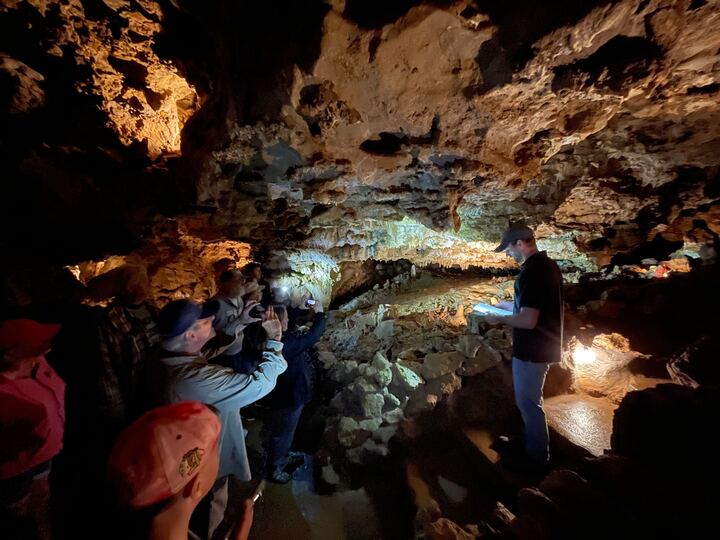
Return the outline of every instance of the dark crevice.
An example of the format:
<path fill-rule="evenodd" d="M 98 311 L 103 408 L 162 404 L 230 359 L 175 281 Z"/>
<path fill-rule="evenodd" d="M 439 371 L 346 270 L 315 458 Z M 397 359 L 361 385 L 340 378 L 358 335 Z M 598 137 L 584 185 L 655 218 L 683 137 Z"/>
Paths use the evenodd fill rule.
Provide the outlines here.
<path fill-rule="evenodd" d="M 403 133 L 380 132 L 376 137 L 366 140 L 361 143 L 360 148 L 368 153 L 384 155 L 393 155 L 399 152 L 408 141 L 408 137 Z"/>
<path fill-rule="evenodd" d="M 549 0 L 541 3 L 536 0 L 505 0 L 501 2 L 494 0 L 479 0 L 477 4 L 481 12 L 488 14 L 492 21 L 498 28 L 495 36 L 481 46 L 476 59 L 482 73 L 483 83 L 477 88 L 478 94 L 511 82 L 513 73 L 522 69 L 534 54 L 532 46 L 538 39 L 563 26 L 573 24 L 585 16 L 596 7 L 615 2 L 617 0 L 589 0 L 581 2 L 574 0 Z"/>
<path fill-rule="evenodd" d="M 654 62 L 662 56 L 662 49 L 655 43 L 645 38 L 639 37 L 616 36 L 606 43 L 590 56 L 570 64 L 554 68 L 555 75 L 552 84 L 552 90 L 557 93 L 564 89 L 580 90 L 593 86 L 618 93 L 626 89 L 628 85 L 647 76 Z"/>
<path fill-rule="evenodd" d="M 140 63 L 134 61 L 122 59 L 112 56 L 108 56 L 108 61 L 112 67 L 124 75 L 125 81 L 129 87 L 141 90 L 146 89 L 146 82 L 148 75 L 148 68 Z"/>
<path fill-rule="evenodd" d="M 687 95 L 695 95 L 712 94 L 720 90 L 720 83 L 712 83 L 703 86 L 697 87 L 692 87 L 687 90 Z"/>
<path fill-rule="evenodd" d="M 638 264 L 644 259 L 652 258 L 659 261 L 668 259 L 671 253 L 675 252 L 682 247 L 684 241 L 672 241 L 666 240 L 662 235 L 658 234 L 649 241 L 644 243 L 627 253 L 620 253 L 612 257 L 610 264 L 620 266 L 625 265 Z"/>
<path fill-rule="evenodd" d="M 380 36 L 374 35 L 370 40 L 368 47 L 368 60 L 370 64 L 374 61 L 377 50 L 381 42 Z"/>
<path fill-rule="evenodd" d="M 639 4 L 634 13 L 637 14 L 641 13 L 648 5 L 649 4 L 651 0 L 642 0 Z"/>

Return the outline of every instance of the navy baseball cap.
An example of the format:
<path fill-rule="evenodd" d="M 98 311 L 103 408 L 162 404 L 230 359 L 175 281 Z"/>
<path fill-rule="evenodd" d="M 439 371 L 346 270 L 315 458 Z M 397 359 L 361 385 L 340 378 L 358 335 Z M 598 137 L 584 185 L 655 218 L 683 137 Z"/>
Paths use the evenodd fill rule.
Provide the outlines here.
<path fill-rule="evenodd" d="M 531 228 L 523 224 L 513 224 L 504 232 L 501 243 L 494 251 L 497 252 L 503 252 L 509 245 L 514 243 L 519 240 L 529 240 L 535 237 Z"/>
<path fill-rule="evenodd" d="M 161 310 L 158 317 L 158 328 L 161 335 L 165 338 L 169 338 L 179 336 L 191 327 L 196 321 L 216 315 L 220 306 L 218 300 L 211 300 L 201 305 L 189 299 L 182 299 L 173 301 L 164 306 Z"/>

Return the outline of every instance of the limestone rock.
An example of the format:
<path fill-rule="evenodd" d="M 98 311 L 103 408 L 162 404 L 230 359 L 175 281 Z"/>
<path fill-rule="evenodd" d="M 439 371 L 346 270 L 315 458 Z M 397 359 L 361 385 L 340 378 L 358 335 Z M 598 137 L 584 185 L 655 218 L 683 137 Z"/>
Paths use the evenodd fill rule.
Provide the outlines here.
<path fill-rule="evenodd" d="M 361 398 L 360 405 L 363 415 L 367 418 L 378 418 L 382 416 L 382 411 L 385 401 L 383 395 L 372 393 L 370 393 L 365 395 Z"/>
<path fill-rule="evenodd" d="M 337 362 L 337 359 L 333 353 L 328 351 L 319 351 L 318 358 L 323 368 L 327 370 Z"/>
<path fill-rule="evenodd" d="M 500 353 L 491 348 L 487 347 L 484 353 L 480 353 L 475 357 L 466 361 L 463 367 L 463 375 L 468 376 L 473 376 L 483 372 L 488 369 L 501 363 L 501 358 Z"/>
<path fill-rule="evenodd" d="M 29 113 L 35 109 L 44 106 L 47 98 L 42 88 L 44 77 L 39 73 L 22 62 L 4 55 L 0 55 L 0 73 L 14 82 L 13 87 L 7 94 L 10 96 L 9 103 L 7 103 L 8 113 L 12 115 Z"/>
<path fill-rule="evenodd" d="M 463 375 L 471 376 L 476 375 L 501 362 L 501 354 L 489 345 L 487 341 L 478 336 L 470 335 L 462 337 L 459 343 L 460 351 L 468 358 L 464 364 Z"/>
<path fill-rule="evenodd" d="M 331 367 L 329 374 L 330 379 L 341 384 L 347 384 L 354 380 L 358 367 L 358 363 L 354 361 L 347 361 L 345 362 L 338 362 Z"/>
<path fill-rule="evenodd" d="M 372 374 L 370 377 L 364 376 L 357 378 L 354 383 L 350 386 L 348 388 L 350 391 L 358 395 L 361 395 L 369 393 L 378 393 L 381 391 L 381 387 L 376 381 L 375 377 Z"/>
<path fill-rule="evenodd" d="M 430 354 L 426 356 L 422 364 L 422 376 L 428 381 L 449 374 L 454 373 L 462 364 L 465 360 L 465 356 L 461 353 L 457 352 L 448 352 L 444 353 Z"/>
<path fill-rule="evenodd" d="M 378 339 L 384 339 L 391 338 L 394 334 L 394 320 L 384 320 L 379 323 L 373 332 Z"/>
<path fill-rule="evenodd" d="M 395 424 L 401 421 L 404 417 L 404 411 L 399 407 L 383 413 L 382 416 L 382 421 L 387 424 Z"/>
<path fill-rule="evenodd" d="M 455 392 L 461 388 L 462 384 L 462 379 L 454 373 L 450 372 L 428 382 L 424 389 L 422 391 L 430 394 L 434 394 L 440 396 L 446 396 Z"/>
<path fill-rule="evenodd" d="M 397 424 L 392 424 L 385 426 L 381 427 L 372 434 L 372 438 L 376 441 L 386 446 L 388 445 L 389 441 L 396 433 L 398 428 Z"/>
<path fill-rule="evenodd" d="M 399 361 L 392 365 L 393 375 L 393 386 L 394 386 L 405 392 L 410 392 L 418 388 L 424 382 L 421 377 L 417 375 L 414 371 L 405 365 L 400 361 Z"/>
<path fill-rule="evenodd" d="M 397 408 L 401 406 L 401 400 L 391 393 L 384 396 L 385 401 L 385 405 L 384 409 L 391 410 Z"/>
<path fill-rule="evenodd" d="M 365 431 L 374 432 L 378 430 L 383 421 L 381 418 L 369 418 L 371 419 L 366 419 L 358 421 L 359 428 Z"/>
<path fill-rule="evenodd" d="M 369 432 L 365 432 L 360 426 L 358 422 L 354 419 L 349 417 L 342 417 L 339 422 L 337 427 L 338 431 L 338 439 L 341 444 L 346 447 L 352 447 L 361 444 L 365 437 L 369 436 Z"/>
<path fill-rule="evenodd" d="M 418 360 L 414 350 L 408 349 L 400 352 L 397 356 L 397 360 L 402 360 L 408 362 L 417 362 Z"/>
<path fill-rule="evenodd" d="M 372 367 L 376 369 L 375 379 L 378 385 L 382 387 L 388 386 L 392 381 L 393 376 L 391 367 L 392 365 L 385 357 L 385 356 L 378 352 L 375 356 L 372 363 Z"/>

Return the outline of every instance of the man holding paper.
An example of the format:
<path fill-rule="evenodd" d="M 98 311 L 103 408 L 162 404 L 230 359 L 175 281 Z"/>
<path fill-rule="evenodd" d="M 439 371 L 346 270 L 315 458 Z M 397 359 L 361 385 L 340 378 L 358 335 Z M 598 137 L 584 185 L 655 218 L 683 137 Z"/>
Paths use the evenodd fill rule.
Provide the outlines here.
<path fill-rule="evenodd" d="M 494 307 L 511 310 L 513 315 L 503 316 L 488 315 L 485 319 L 489 324 L 507 324 L 513 327 L 513 348 L 512 369 L 516 403 L 521 413 L 525 428 L 524 441 L 527 454 L 534 465 L 545 466 L 549 461 L 548 429 L 544 411 L 542 393 L 546 375 L 551 363 L 559 362 L 561 357 L 563 318 L 563 282 L 561 273 L 556 263 L 548 257 L 545 251 L 538 251 L 533 231 L 525 225 L 515 224 L 506 230 L 496 252 L 504 251 L 522 265 L 514 287 L 514 303 L 502 302 Z"/>

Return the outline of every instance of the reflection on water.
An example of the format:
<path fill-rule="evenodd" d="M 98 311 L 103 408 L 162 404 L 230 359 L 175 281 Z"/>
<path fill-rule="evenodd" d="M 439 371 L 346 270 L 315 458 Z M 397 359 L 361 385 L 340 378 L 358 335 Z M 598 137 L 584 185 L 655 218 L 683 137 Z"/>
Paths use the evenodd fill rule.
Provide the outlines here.
<path fill-rule="evenodd" d="M 602 455 L 605 449 L 609 449 L 612 430 L 612 422 L 615 405 L 606 399 L 577 395 L 565 395 L 545 399 L 545 409 L 549 425 L 573 443 L 586 449 L 594 455 Z"/>

